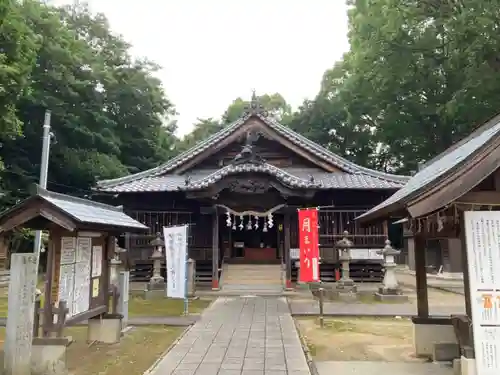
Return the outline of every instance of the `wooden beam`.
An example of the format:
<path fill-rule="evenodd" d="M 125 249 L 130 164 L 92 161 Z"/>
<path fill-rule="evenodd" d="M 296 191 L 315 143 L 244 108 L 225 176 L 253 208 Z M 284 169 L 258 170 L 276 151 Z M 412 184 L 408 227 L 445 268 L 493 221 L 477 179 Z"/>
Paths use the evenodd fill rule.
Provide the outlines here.
<path fill-rule="evenodd" d="M 284 253 L 286 269 L 286 287 L 289 288 L 291 287 L 291 261 L 290 256 L 291 238 L 290 234 L 291 226 L 291 214 L 288 212 L 284 214 L 284 222 L 283 226 L 284 236 L 284 250 L 283 248 Z"/>
<path fill-rule="evenodd" d="M 7 219 L 0 225 L 0 233 L 9 231 L 16 228 L 21 226 L 25 223 L 34 218 L 41 215 L 38 204 L 37 206 L 18 211 L 12 215 Z"/>
<path fill-rule="evenodd" d="M 461 203 L 465 203 L 481 205 L 496 204 L 500 203 L 500 191 L 477 191 L 473 192 L 469 192 L 464 195 L 457 200 Z"/>
<path fill-rule="evenodd" d="M 219 271 L 218 273 L 219 265 L 219 220 L 218 211 L 216 207 L 213 214 L 212 227 L 212 289 L 219 289 Z"/>

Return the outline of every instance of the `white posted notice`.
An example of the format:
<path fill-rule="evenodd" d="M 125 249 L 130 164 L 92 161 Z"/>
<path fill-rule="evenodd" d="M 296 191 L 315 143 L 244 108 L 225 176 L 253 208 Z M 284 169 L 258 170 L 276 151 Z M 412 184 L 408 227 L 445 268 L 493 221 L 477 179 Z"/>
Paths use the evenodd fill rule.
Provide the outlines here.
<path fill-rule="evenodd" d="M 464 215 L 470 289 L 472 309 L 472 315 L 477 375 L 500 375 L 500 236 L 500 212 L 492 211 L 467 211 Z"/>
<path fill-rule="evenodd" d="M 187 249 L 188 245 L 187 243 L 188 225 L 181 225 L 183 226 L 165 227 L 163 228 L 164 234 L 167 275 L 167 297 L 176 298 L 186 298 L 186 271 Z"/>

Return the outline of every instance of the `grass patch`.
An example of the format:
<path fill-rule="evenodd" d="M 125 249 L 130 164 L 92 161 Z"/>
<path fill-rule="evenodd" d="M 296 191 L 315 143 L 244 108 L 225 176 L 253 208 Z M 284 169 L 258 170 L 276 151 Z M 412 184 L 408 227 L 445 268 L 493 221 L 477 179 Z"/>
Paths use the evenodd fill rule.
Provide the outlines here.
<path fill-rule="evenodd" d="M 73 375 L 87 375 L 91 374 L 108 375 L 121 375 L 126 373 L 132 375 L 139 375 L 144 373 L 179 336 L 183 332 L 183 328 L 162 326 L 141 326 L 128 331 L 117 344 L 90 344 L 86 341 L 87 327 L 72 327 L 65 330 L 65 335 L 72 336 L 74 342 L 67 348 L 67 364 L 69 372 Z M 3 346 L 5 331 L 2 327 L 0 334 L 1 346 Z"/>
<path fill-rule="evenodd" d="M 179 316 L 183 314 L 184 310 L 184 300 L 180 299 L 161 298 L 146 300 L 141 295 L 131 294 L 129 301 L 129 317 L 140 316 L 150 316 L 154 317 L 169 316 Z M 189 301 L 189 314 L 200 314 L 211 302 L 211 300 L 205 299 L 194 299 Z"/>
<path fill-rule="evenodd" d="M 146 300 L 139 294 L 131 293 L 129 301 L 129 317 L 150 316 L 154 317 L 169 316 L 181 316 L 184 311 L 184 300 L 180 299 L 161 298 Z M 211 299 L 195 299 L 189 301 L 189 314 L 199 314 L 211 303 Z M 0 317 L 7 317 L 8 307 L 8 297 L 0 297 Z"/>
<path fill-rule="evenodd" d="M 409 319 L 361 317 L 357 318 L 327 318 L 324 322 L 324 328 L 320 327 L 319 318 L 297 318 L 297 325 L 308 347 L 311 354 L 316 360 L 325 361 L 370 361 L 407 362 L 420 361 L 414 356 L 412 324 Z"/>

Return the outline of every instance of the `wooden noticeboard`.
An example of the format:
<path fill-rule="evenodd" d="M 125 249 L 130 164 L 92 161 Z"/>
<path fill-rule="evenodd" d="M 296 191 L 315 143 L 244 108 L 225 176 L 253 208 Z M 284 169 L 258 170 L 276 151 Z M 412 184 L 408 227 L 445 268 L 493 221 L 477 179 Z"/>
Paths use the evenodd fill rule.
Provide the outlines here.
<path fill-rule="evenodd" d="M 500 375 L 500 242 L 500 211 L 465 211 L 464 217 L 470 292 L 472 309 L 472 318 L 477 375 Z"/>
<path fill-rule="evenodd" d="M 64 233 L 59 237 L 54 238 L 53 247 L 53 273 L 51 287 L 51 300 L 53 305 L 57 305 L 59 301 L 63 300 L 67 301 L 68 318 L 76 317 L 94 308 L 107 305 L 105 293 L 105 277 L 107 277 L 106 236 L 97 233 L 92 236 L 76 236 L 72 233 Z"/>

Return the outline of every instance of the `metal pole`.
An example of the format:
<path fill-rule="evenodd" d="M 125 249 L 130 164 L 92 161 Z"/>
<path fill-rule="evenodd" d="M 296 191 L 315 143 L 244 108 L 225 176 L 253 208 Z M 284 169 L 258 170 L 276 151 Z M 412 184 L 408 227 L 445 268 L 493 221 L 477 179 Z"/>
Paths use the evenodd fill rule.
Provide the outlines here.
<path fill-rule="evenodd" d="M 46 109 L 43 127 L 42 148 L 41 162 L 40 169 L 40 177 L 39 184 L 44 190 L 47 186 L 48 164 L 49 160 L 50 142 L 51 137 L 50 132 L 51 112 Z M 36 256 L 36 269 L 38 273 L 40 253 L 41 247 L 41 243 L 42 231 L 37 230 L 35 234 L 34 247 L 34 253 Z"/>

